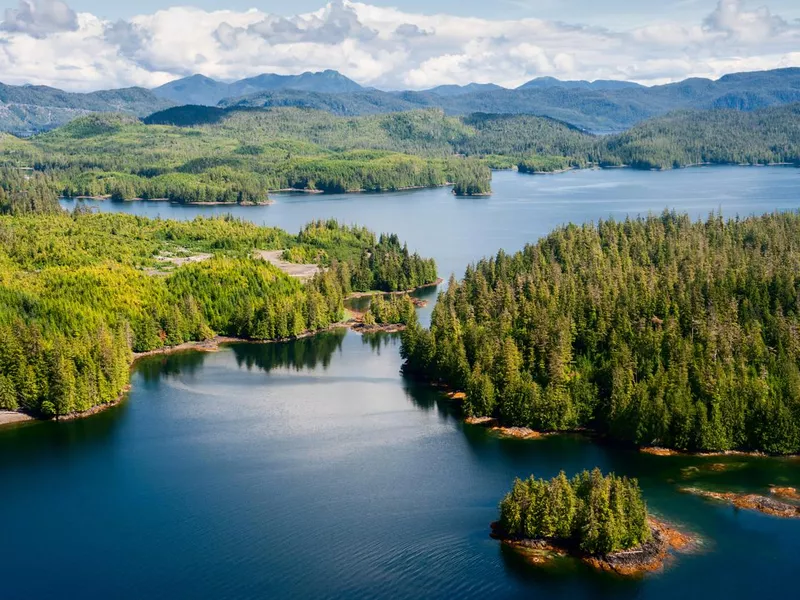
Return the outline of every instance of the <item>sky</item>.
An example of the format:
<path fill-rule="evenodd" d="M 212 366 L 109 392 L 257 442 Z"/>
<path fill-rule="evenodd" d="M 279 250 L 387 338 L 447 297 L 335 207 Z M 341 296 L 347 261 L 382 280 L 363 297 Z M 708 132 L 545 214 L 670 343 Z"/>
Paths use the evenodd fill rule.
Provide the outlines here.
<path fill-rule="evenodd" d="M 372 0 L 363 3 L 346 0 L 260 0 L 188 0 L 178 5 L 167 0 L 142 0 L 126 3 L 93 0 L 0 0 L 0 81 L 10 84 L 34 83 L 78 91 L 134 86 L 152 87 L 198 72 L 225 82 L 266 72 L 289 74 L 333 68 L 364 85 L 385 89 L 423 89 L 442 84 L 495 83 L 512 88 L 540 75 L 569 79 L 621 79 L 652 85 L 695 76 L 716 78 L 726 73 L 800 65 L 800 2 L 796 0 L 768 0 L 766 4 L 747 0 L 664 0 L 655 3 L 612 0 Z"/>

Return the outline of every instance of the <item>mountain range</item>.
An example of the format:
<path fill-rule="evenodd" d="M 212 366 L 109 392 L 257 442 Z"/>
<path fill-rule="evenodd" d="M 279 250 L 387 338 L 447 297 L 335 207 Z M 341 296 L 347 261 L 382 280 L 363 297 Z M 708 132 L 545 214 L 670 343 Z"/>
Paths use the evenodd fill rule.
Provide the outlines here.
<path fill-rule="evenodd" d="M 731 74 L 717 80 L 694 78 L 675 83 L 649 87 L 630 82 L 610 80 L 586 81 L 564 81 L 550 77 L 538 77 L 512 90 L 490 83 L 472 83 L 464 85 L 444 85 L 421 91 L 384 91 L 362 86 L 334 70 L 294 75 L 263 74 L 230 83 L 220 82 L 200 74 L 176 80 L 151 90 L 132 88 L 85 93 L 70 93 L 44 86 L 13 86 L 0 84 L 0 130 L 20 135 L 27 135 L 56 127 L 78 116 L 93 112 L 122 112 L 141 117 L 175 106 L 187 105 L 216 106 L 223 108 L 263 108 L 287 106 L 324 110 L 339 115 L 358 115 L 404 111 L 422 108 L 439 108 L 452 115 L 480 112 L 499 114 L 529 114 L 552 117 L 591 132 L 610 132 L 624 130 L 648 118 L 680 109 L 732 108 L 745 111 L 800 101 L 800 67 Z"/>
<path fill-rule="evenodd" d="M 197 74 L 170 82 L 152 90 L 157 97 L 182 105 L 190 104 L 203 105 L 215 105 L 224 99 L 241 97 L 267 91 L 292 90 L 323 93 L 344 93 L 361 91 L 365 88 L 334 70 L 326 70 L 318 73 L 307 72 L 297 75 L 262 74 L 230 83 L 223 83 L 202 75 Z"/>

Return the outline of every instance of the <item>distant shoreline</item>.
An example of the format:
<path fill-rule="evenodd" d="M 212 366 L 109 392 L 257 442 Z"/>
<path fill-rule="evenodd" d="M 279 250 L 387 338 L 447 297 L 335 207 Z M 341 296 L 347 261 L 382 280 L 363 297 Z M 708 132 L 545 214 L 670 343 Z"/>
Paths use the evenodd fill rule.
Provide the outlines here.
<path fill-rule="evenodd" d="M 549 171 L 519 171 L 516 165 L 508 168 L 493 168 L 492 171 L 513 171 L 523 175 L 537 176 L 544 175 L 557 175 L 572 172 L 595 170 L 599 171 L 621 169 L 646 172 L 667 172 L 704 167 L 751 167 L 755 168 L 778 167 L 788 167 L 800 169 L 800 164 L 787 162 L 760 164 L 746 163 L 715 163 L 703 162 L 675 167 L 663 168 L 654 167 L 650 168 L 637 167 L 630 165 L 588 165 L 584 167 L 571 167 Z M 323 190 L 313 189 L 282 188 L 267 191 L 272 194 L 296 194 L 325 195 L 329 196 L 347 194 L 387 194 L 397 192 L 430 189 L 452 186 L 452 181 L 446 183 L 428 186 L 408 186 L 391 189 L 375 190 L 357 189 L 347 190 L 343 192 L 327 192 Z M 141 198 L 131 198 L 120 202 L 167 202 L 173 205 L 184 206 L 246 206 L 251 207 L 268 206 L 274 204 L 275 200 L 270 198 L 265 201 L 253 203 L 223 202 L 184 202 L 172 201 L 166 198 L 145 199 Z M 111 199 L 109 195 L 95 196 L 60 196 L 59 200 L 70 201 L 86 200 L 99 201 L 107 201 Z M 453 194 L 458 197 L 492 197 L 493 191 L 475 194 Z"/>

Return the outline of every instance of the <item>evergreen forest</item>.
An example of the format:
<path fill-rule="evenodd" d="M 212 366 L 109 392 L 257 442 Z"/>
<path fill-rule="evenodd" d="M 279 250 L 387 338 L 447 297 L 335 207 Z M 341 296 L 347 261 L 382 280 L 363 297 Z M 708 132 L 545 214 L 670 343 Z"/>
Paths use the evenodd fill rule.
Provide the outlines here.
<path fill-rule="evenodd" d="M 43 192 L 37 176 L 12 189 L 0 188 L 0 206 L 5 215 L 0 216 L 0 409 L 19 410 L 41 417 L 68 415 L 116 400 L 127 384 L 133 354 L 224 335 L 255 340 L 283 340 L 330 327 L 344 318 L 343 300 L 352 290 L 379 289 L 392 292 L 436 281 L 435 263 L 410 252 L 394 235 L 377 236 L 362 228 L 345 226 L 333 221 L 312 223 L 296 237 L 278 229 L 258 226 L 232 218 L 200 218 L 185 222 L 79 211 L 69 214 L 59 210 L 54 195 Z M 260 257 L 259 250 L 282 250 L 304 256 L 319 255 L 323 270 L 303 284 Z"/>
<path fill-rule="evenodd" d="M 726 220 L 714 213 L 704 221 L 693 222 L 685 215 L 666 211 L 663 215 L 562 227 L 513 255 L 502 251 L 467 268 L 462 282 L 452 279 L 434 307 L 429 330 L 413 324 L 403 334 L 402 352 L 407 374 L 466 391 L 465 411 L 468 415 L 496 417 L 502 424 L 551 431 L 589 429 L 616 440 L 641 446 L 661 446 L 690 451 L 749 450 L 784 455 L 800 451 L 800 213 L 779 213 Z"/>
<path fill-rule="evenodd" d="M 141 120 L 126 114 L 94 114 L 79 118 L 55 130 L 24 139 L 0 133 L 0 166 L 44 175 L 42 180 L 59 196 L 108 198 L 112 200 L 165 200 L 181 203 L 226 203 L 255 204 L 268 202 L 270 190 L 301 190 L 334 193 L 357 191 L 377 192 L 453 184 L 456 195 L 489 194 L 492 168 L 515 168 L 528 173 L 551 172 L 572 168 L 624 166 L 646 169 L 666 169 L 698 164 L 800 164 L 800 105 L 792 104 L 746 112 L 731 110 L 684 111 L 647 120 L 618 135 L 594 136 L 568 124 L 544 117 L 478 113 L 461 117 L 449 116 L 438 109 L 349 117 L 300 108 L 231 109 L 191 106 L 173 108 Z"/>
<path fill-rule="evenodd" d="M 531 476 L 527 481 L 516 479 L 511 490 L 500 503 L 500 526 L 503 534 L 512 539 L 546 539 L 573 546 L 590 555 L 602 555 L 639 546 L 651 537 L 647 511 L 637 480 L 610 474 L 605 476 L 596 467 L 592 472 L 584 471 L 568 480 L 563 471 L 548 481 Z"/>

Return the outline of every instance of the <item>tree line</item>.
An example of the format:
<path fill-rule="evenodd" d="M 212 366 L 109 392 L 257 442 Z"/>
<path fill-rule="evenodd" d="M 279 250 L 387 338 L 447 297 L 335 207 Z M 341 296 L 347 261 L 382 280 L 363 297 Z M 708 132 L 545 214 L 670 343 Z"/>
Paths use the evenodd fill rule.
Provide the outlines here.
<path fill-rule="evenodd" d="M 268 190 L 291 189 L 340 193 L 352 191 L 378 192 L 454 183 L 454 192 L 464 195 L 489 193 L 491 176 L 488 168 L 517 168 L 522 172 L 547 172 L 591 166 L 623 166 L 665 169 L 702 163 L 723 164 L 800 163 L 800 105 L 796 104 L 748 112 L 729 110 L 685 111 L 646 121 L 619 135 L 595 136 L 556 120 L 528 115 L 475 114 L 456 118 L 434 109 L 382 115 L 339 117 L 319 111 L 292 109 L 228 111 L 218 119 L 187 118 L 184 126 L 145 124 L 129 116 L 97 114 L 79 118 L 62 127 L 26 140 L 0 135 L 0 164 L 44 173 L 54 192 L 65 197 L 92 196 L 120 199 L 167 199 L 177 202 L 259 203 L 267 201 Z"/>
<path fill-rule="evenodd" d="M 392 287 L 419 275 L 410 260 L 404 264 L 394 237 L 389 249 L 371 233 L 330 222 L 325 227 L 334 232 L 326 244 L 319 239 L 317 247 L 332 258 L 330 264 L 304 285 L 253 254 L 255 249 L 303 248 L 303 241 L 278 229 L 258 226 L 228 217 L 179 222 L 117 214 L 78 213 L 58 213 L 0 216 L 0 409 L 21 410 L 40 416 L 65 415 L 115 400 L 127 384 L 132 354 L 209 338 L 219 334 L 258 340 L 288 339 L 309 331 L 319 331 L 343 319 L 343 299 L 352 289 L 351 268 L 336 256 L 370 254 L 371 276 Z M 343 239 L 360 239 L 358 248 L 344 248 Z M 385 279 L 398 265 L 404 279 Z M 433 262 L 419 258 L 420 263 L 434 271 L 424 276 L 435 278 Z M 205 252 L 204 260 L 184 261 Z"/>
<path fill-rule="evenodd" d="M 634 548 L 649 540 L 651 535 L 646 507 L 637 480 L 610 474 L 605 476 L 596 468 L 590 472 L 585 470 L 571 479 L 567 478 L 563 471 L 549 481 L 532 477 L 527 480 L 516 479 L 511 490 L 500 503 L 500 525 L 504 534 L 514 539 L 548 539 L 571 545 L 589 554 L 598 555 Z"/>
<path fill-rule="evenodd" d="M 468 268 L 462 282 L 452 280 L 433 311 L 429 330 L 413 325 L 404 332 L 402 349 L 407 373 L 467 391 L 465 410 L 470 415 L 493 416 L 506 424 L 556 431 L 591 428 L 618 440 L 641 445 L 657 445 L 693 451 L 756 450 L 779 454 L 800 452 L 800 250 L 800 213 L 785 213 L 729 220 L 713 214 L 705 221 L 693 222 L 685 215 L 666 212 L 660 216 L 561 227 L 537 243 L 511 256 L 503 251 Z"/>

